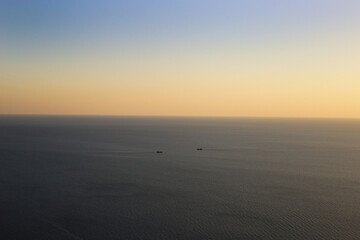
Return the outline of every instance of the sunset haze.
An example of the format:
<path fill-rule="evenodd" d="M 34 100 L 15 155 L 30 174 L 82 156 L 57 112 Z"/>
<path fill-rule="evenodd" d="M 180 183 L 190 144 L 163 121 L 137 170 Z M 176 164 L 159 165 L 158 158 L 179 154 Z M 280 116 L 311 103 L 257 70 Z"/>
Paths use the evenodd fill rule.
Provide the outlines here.
<path fill-rule="evenodd" d="M 223 1 L 74 1 L 1 1 L 0 6 L 0 114 L 143 115 L 197 116 L 306 117 L 360 118 L 360 5 L 358 1 L 311 0 L 280 1 L 276 0 L 238 1 L 227 0 Z"/>

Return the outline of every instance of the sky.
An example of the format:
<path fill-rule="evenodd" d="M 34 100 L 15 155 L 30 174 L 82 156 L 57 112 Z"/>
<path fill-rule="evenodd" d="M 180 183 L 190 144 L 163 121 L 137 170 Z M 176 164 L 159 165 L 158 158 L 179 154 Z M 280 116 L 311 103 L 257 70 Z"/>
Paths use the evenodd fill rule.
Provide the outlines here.
<path fill-rule="evenodd" d="M 294 117 L 360 118 L 360 0 L 151 0 L 18 0 L 0 0 L 0 114 L 140 115 L 187 116 Z"/>

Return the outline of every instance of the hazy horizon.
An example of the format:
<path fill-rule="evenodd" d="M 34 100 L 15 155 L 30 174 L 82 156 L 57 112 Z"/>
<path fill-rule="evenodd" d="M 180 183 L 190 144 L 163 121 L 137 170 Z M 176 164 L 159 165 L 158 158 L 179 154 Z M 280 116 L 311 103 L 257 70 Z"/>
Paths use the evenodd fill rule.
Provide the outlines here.
<path fill-rule="evenodd" d="M 314 120 L 318 119 L 321 120 L 360 120 L 360 117 L 308 117 L 294 116 L 290 117 L 286 116 L 249 116 L 233 115 L 235 116 L 227 115 L 170 115 L 133 115 L 99 114 L 60 114 L 62 113 L 56 114 L 28 114 L 18 113 L 12 114 L 4 113 L 0 113 L 0 116 L 7 116 L 11 117 L 12 116 L 16 117 L 17 116 L 30 117 L 34 116 L 35 117 L 89 117 L 108 117 L 141 118 L 227 118 L 232 119 L 230 118 L 239 119 L 287 119 L 291 120 L 292 119 L 297 120 L 295 119 Z"/>

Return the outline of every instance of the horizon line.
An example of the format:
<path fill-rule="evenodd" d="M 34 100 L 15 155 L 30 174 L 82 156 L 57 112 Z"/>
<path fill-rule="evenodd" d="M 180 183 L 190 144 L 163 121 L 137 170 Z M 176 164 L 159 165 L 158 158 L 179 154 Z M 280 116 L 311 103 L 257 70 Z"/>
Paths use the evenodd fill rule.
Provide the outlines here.
<path fill-rule="evenodd" d="M 339 120 L 360 120 L 360 117 L 326 117 L 316 116 L 312 117 L 300 116 L 244 116 L 238 115 L 240 116 L 222 115 L 132 115 L 110 114 L 38 114 L 36 113 L 32 114 L 24 113 L 26 114 L 18 113 L 14 113 L 10 114 L 4 113 L 0 113 L 0 116 L 28 116 L 51 117 L 106 117 L 132 117 L 147 118 L 145 117 L 154 118 L 241 118 L 264 119 L 327 119 L 332 120 L 330 119 Z"/>

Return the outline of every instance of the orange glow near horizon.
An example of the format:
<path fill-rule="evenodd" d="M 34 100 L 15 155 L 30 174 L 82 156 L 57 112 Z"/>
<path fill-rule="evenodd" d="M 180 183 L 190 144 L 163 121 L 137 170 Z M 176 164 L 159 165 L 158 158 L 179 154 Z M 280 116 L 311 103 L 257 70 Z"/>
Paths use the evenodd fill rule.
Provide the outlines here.
<path fill-rule="evenodd" d="M 0 55 L 0 114 L 145 115 L 184 116 L 220 116 L 360 118 L 360 32 L 357 24 L 339 13 L 337 25 L 333 23 L 311 24 L 311 7 L 306 4 L 299 19 L 295 19 L 286 12 L 288 8 L 296 13 L 298 1 L 294 6 L 290 3 L 276 3 L 283 5 L 283 9 L 275 9 L 267 14 L 274 17 L 273 23 L 264 14 L 265 10 L 247 3 L 252 11 L 248 18 L 253 19 L 251 27 L 243 24 L 239 18 L 238 22 L 224 14 L 232 8 L 224 8 L 221 19 L 223 23 L 218 26 L 210 24 L 217 8 L 211 8 L 198 22 L 202 27 L 181 22 L 185 27 L 180 26 L 172 32 L 173 25 L 164 26 L 155 21 L 153 25 L 146 25 L 146 18 L 140 21 L 139 25 L 129 26 L 139 35 L 121 42 L 123 34 L 113 26 L 113 31 L 119 31 L 119 38 L 109 30 L 108 34 L 110 39 L 83 39 L 84 43 L 70 42 L 69 46 L 59 44 L 35 48 L 29 43 L 23 48 L 29 51 L 17 51 L 18 45 L 12 46 L 15 50 L 11 53 Z M 315 3 L 320 7 L 327 6 L 329 10 L 328 20 L 340 5 L 334 1 L 330 3 Z M 286 26 L 281 19 L 292 19 L 293 27 Z M 165 30 L 156 32 L 156 24 L 160 24 Z M 146 27 L 154 27 L 155 31 L 148 33 Z M 192 12 L 189 17 L 197 19 L 198 15 Z M 280 18 L 276 19 L 276 11 L 280 11 Z M 358 7 L 349 3 L 349 9 Z M 95 36 L 102 36 L 100 29 Z M 7 45 L 0 43 L 0 50 Z M 229 29 L 221 27 L 233 24 Z M 238 28 L 245 32 L 234 32 Z M 200 7 L 198 12 L 205 12 Z M 148 37 L 145 41 L 141 36 Z M 168 19 L 168 15 L 161 17 Z"/>

